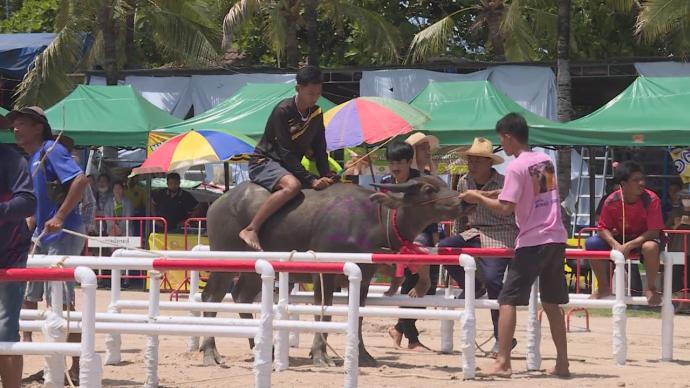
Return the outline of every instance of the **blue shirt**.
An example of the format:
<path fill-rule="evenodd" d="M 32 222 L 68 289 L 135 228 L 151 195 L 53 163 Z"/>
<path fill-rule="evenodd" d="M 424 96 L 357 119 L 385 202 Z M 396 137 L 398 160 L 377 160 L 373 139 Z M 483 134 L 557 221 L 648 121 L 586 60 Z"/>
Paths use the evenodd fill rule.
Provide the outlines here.
<path fill-rule="evenodd" d="M 0 268 L 14 267 L 22 264 L 28 254 L 30 245 L 30 232 L 24 219 L 34 214 L 36 206 L 36 199 L 34 195 L 32 183 L 25 158 L 13 149 L 0 143 Z"/>
<path fill-rule="evenodd" d="M 47 182 L 58 181 L 64 185 L 83 173 L 80 167 L 73 159 L 65 147 L 58 143 L 51 151 L 52 141 L 45 141 L 41 147 L 31 156 L 30 162 L 35 194 L 37 198 L 36 227 L 33 237 L 38 237 L 42 233 L 45 223 L 56 215 L 59 206 L 49 198 L 48 193 Z M 82 221 L 76 206 L 64 219 L 63 227 L 70 230 L 78 229 L 81 225 Z M 58 232 L 43 237 L 40 243 L 53 243 L 62 238 L 64 232 Z M 42 153 L 46 155 L 42 167 L 40 163 Z"/>

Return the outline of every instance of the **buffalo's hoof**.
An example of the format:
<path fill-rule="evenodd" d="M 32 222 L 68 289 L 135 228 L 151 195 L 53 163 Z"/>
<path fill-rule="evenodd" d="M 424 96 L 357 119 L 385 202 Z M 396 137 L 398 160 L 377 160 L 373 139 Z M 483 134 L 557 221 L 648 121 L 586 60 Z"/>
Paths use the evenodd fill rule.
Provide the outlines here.
<path fill-rule="evenodd" d="M 203 366 L 210 366 L 221 365 L 225 363 L 224 359 L 217 350 L 218 349 L 215 348 L 203 350 Z"/>
<path fill-rule="evenodd" d="M 336 366 L 335 362 L 326 354 L 326 352 L 321 351 L 313 352 L 314 351 L 310 352 L 310 356 L 312 359 L 314 367 L 315 366 L 323 367 Z"/>
<path fill-rule="evenodd" d="M 377 362 L 366 350 L 362 349 L 360 349 L 358 363 L 360 367 L 375 367 L 377 366 Z"/>

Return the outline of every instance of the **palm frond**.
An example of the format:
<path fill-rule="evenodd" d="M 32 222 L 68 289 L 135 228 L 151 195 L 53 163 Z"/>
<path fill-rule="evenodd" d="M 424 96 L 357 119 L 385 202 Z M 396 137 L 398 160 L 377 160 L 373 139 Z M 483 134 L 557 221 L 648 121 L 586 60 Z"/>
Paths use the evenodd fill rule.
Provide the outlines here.
<path fill-rule="evenodd" d="M 206 26 L 202 26 L 189 20 L 181 14 L 169 12 L 159 12 L 146 15 L 152 27 L 154 41 L 164 52 L 172 57 L 176 60 L 188 65 L 217 66 L 220 58 L 218 47 L 213 42 L 209 41 L 209 36 L 215 36 Z"/>
<path fill-rule="evenodd" d="M 679 28 L 681 23 L 687 23 L 690 16 L 690 3 L 686 0 L 649 0 L 644 2 L 636 23 L 635 33 L 642 38 L 643 41 L 652 42 L 666 35 Z"/>
<path fill-rule="evenodd" d="M 282 13 L 282 7 L 274 5 L 269 7 L 264 7 L 263 12 L 265 15 L 264 26 L 263 26 L 266 39 L 270 44 L 270 46 L 279 59 L 285 54 L 285 50 L 287 38 L 287 21 Z"/>
<path fill-rule="evenodd" d="M 535 47 L 537 46 L 537 40 L 534 33 L 533 25 L 529 24 L 524 13 L 525 9 L 521 0 L 515 0 L 506 8 L 508 8 L 504 15 L 501 25 L 501 33 L 505 38 L 505 56 L 508 61 L 523 61 L 532 59 Z M 539 23 L 545 23 L 543 20 Z"/>
<path fill-rule="evenodd" d="M 455 11 L 417 33 L 414 37 L 409 47 L 406 62 L 422 62 L 426 57 L 440 55 L 446 49 L 454 31 L 455 22 L 454 17 L 464 12 L 477 8 L 473 6 Z"/>
<path fill-rule="evenodd" d="M 633 9 L 639 8 L 640 5 L 638 0 L 607 0 L 607 4 L 613 9 L 617 11 L 625 12 L 629 12 L 635 10 Z"/>
<path fill-rule="evenodd" d="M 55 38 L 47 48 L 35 58 L 34 62 L 17 89 L 16 94 L 16 106 L 38 105 L 44 107 L 48 107 L 63 98 L 71 89 L 73 85 L 67 74 L 72 74 L 83 57 L 83 50 L 85 34 L 75 30 L 72 26 L 68 25 L 58 32 Z"/>
<path fill-rule="evenodd" d="M 356 5 L 351 2 L 338 1 L 338 14 L 340 18 L 345 17 L 358 25 L 362 32 L 370 47 L 374 52 L 378 52 L 384 62 L 398 62 L 400 58 L 399 49 L 402 44 L 400 33 L 395 26 L 390 23 L 383 17 L 377 13 Z"/>
<path fill-rule="evenodd" d="M 262 2 L 261 0 L 238 0 L 232 7 L 225 16 L 223 22 L 223 32 L 222 47 L 226 48 L 230 46 L 232 39 L 232 31 L 240 25 L 260 7 Z"/>

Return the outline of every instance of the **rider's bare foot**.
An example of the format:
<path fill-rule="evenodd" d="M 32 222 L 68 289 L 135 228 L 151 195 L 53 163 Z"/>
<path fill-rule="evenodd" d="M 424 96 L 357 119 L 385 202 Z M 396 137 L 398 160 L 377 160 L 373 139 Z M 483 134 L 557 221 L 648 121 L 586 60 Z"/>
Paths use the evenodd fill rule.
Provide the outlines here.
<path fill-rule="evenodd" d="M 430 351 L 432 350 L 420 342 L 409 343 L 408 348 L 409 350 L 420 351 Z"/>
<path fill-rule="evenodd" d="M 649 289 L 645 291 L 645 295 L 647 298 L 649 307 L 650 306 L 659 306 L 662 302 L 662 298 L 660 293 L 655 290 L 654 290 Z"/>
<path fill-rule="evenodd" d="M 391 338 L 392 338 L 394 342 L 394 346 L 397 348 L 401 348 L 402 334 L 403 333 L 398 332 L 393 325 L 388 328 L 388 333 Z"/>
<path fill-rule="evenodd" d="M 605 289 L 599 288 L 597 291 L 592 293 L 590 297 L 590 299 L 602 299 L 608 297 L 612 295 L 610 288 L 609 289 Z"/>
<path fill-rule="evenodd" d="M 239 233 L 239 237 L 251 248 L 257 251 L 264 251 L 261 247 L 258 234 L 255 230 L 248 227 L 244 229 Z"/>
<path fill-rule="evenodd" d="M 558 361 L 555 366 L 552 368 L 548 370 L 548 374 L 556 376 L 562 378 L 567 378 L 571 376 L 569 369 L 569 367 L 567 363 L 563 364 L 559 364 Z"/>

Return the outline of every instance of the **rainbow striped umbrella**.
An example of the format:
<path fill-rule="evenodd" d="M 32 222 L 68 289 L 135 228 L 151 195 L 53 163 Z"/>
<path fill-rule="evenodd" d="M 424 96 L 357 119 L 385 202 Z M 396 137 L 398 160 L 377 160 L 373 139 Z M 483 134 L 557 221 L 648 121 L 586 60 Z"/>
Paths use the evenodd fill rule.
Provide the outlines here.
<path fill-rule="evenodd" d="M 256 144 L 252 139 L 243 135 L 231 133 L 207 130 L 193 130 L 174 137 L 168 140 L 151 153 L 140 167 L 133 169 L 133 175 L 149 173 L 163 173 L 188 168 L 194 165 L 223 162 L 239 154 L 252 153 Z"/>
<path fill-rule="evenodd" d="M 324 123 L 326 127 L 326 138 L 329 151 L 359 145 L 363 143 L 372 144 L 400 135 L 410 132 L 415 128 L 427 122 L 430 118 L 428 114 L 404 102 L 394 99 L 375 97 L 358 97 L 335 107 L 324 113 Z"/>

